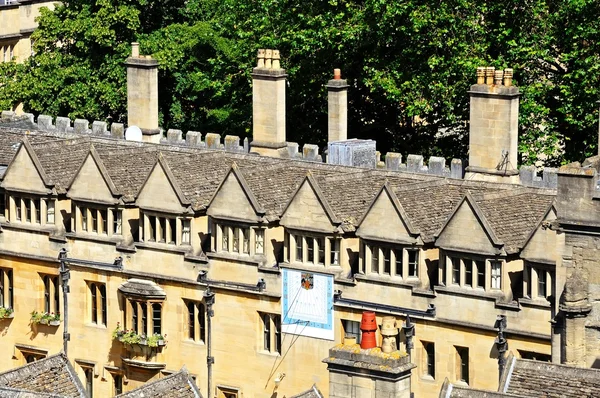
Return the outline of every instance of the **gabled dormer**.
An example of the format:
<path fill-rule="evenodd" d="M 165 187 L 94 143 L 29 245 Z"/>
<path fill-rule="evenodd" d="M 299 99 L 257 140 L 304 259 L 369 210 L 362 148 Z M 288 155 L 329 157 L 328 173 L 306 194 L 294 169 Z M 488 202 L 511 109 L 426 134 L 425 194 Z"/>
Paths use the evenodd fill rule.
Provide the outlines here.
<path fill-rule="evenodd" d="M 467 192 L 463 198 L 437 234 L 435 245 L 440 248 L 440 269 L 439 280 L 441 285 L 474 289 L 498 291 L 506 290 L 505 282 L 508 278 L 508 272 L 505 265 L 505 256 L 504 243 L 499 239 L 486 218 L 481 208 L 471 194 Z"/>
<path fill-rule="evenodd" d="M 282 212 L 280 223 L 285 229 L 284 256 L 289 264 L 294 264 L 314 265 L 328 267 L 341 265 L 342 261 L 340 254 L 343 250 L 341 237 L 342 231 L 341 222 L 335 214 L 325 198 L 317 182 L 309 172 Z"/>
<path fill-rule="evenodd" d="M 13 225 L 23 225 L 42 226 L 55 229 L 55 225 L 60 224 L 59 215 L 56 209 L 57 194 L 54 182 L 49 178 L 29 140 L 25 136 L 13 159 L 6 169 L 1 185 L 2 193 L 0 200 L 0 216 Z"/>
<path fill-rule="evenodd" d="M 124 240 L 131 244 L 131 233 L 128 220 L 136 218 L 137 214 L 124 213 L 124 208 L 120 193 L 117 189 L 94 145 L 90 145 L 89 151 L 77 172 L 70 183 L 67 196 L 72 202 L 71 230 L 76 236 L 108 238 L 120 242 Z"/>
<path fill-rule="evenodd" d="M 191 203 L 182 190 L 179 183 L 173 174 L 169 165 L 163 155 L 159 154 L 157 160 L 148 177 L 137 195 L 136 205 L 139 209 L 139 241 L 148 244 L 160 244 L 178 246 L 191 247 L 195 232 L 192 223 L 194 213 L 191 207 Z M 198 240 L 197 245 L 201 245 Z"/>
<path fill-rule="evenodd" d="M 217 189 L 207 209 L 207 214 L 210 218 L 211 226 L 213 232 L 212 247 L 213 252 L 247 256 L 264 256 L 267 252 L 265 245 L 268 241 L 266 234 L 266 220 L 264 219 L 265 211 L 256 198 L 239 169 L 237 164 L 233 163 L 229 171 Z"/>
<path fill-rule="evenodd" d="M 423 269 L 421 250 L 423 243 L 418 229 L 414 227 L 390 186 L 386 180 L 359 223 L 356 234 L 361 240 L 359 263 L 359 268 L 361 272 L 369 276 L 378 276 L 409 280 L 418 278 Z"/>

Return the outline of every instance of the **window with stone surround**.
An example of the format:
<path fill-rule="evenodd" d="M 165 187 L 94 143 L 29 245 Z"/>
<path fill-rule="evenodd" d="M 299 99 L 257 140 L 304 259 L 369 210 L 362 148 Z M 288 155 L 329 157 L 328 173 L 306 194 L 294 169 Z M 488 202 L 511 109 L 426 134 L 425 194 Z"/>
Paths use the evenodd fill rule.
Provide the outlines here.
<path fill-rule="evenodd" d="M 13 270 L 5 268 L 0 268 L 0 307 L 9 308 L 14 309 L 14 287 Z"/>
<path fill-rule="evenodd" d="M 193 341 L 201 342 L 205 342 L 206 320 L 206 310 L 203 302 L 184 300 L 184 304 L 186 309 L 186 315 L 187 333 L 186 338 Z"/>
<path fill-rule="evenodd" d="M 496 259 L 487 259 L 483 256 L 469 255 L 462 253 L 440 251 L 440 272 L 439 279 L 442 285 L 447 285 L 449 280 L 449 285 L 463 288 L 487 290 L 496 289 L 502 289 L 503 285 L 502 275 L 503 271 L 504 261 Z"/>
<path fill-rule="evenodd" d="M 422 351 L 423 375 L 428 376 L 435 379 L 435 343 L 431 342 L 422 341 L 423 350 Z"/>
<path fill-rule="evenodd" d="M 470 378 L 469 350 L 469 348 L 465 347 L 455 346 L 456 354 L 456 380 L 464 383 L 469 384 Z"/>
<path fill-rule="evenodd" d="M 406 247 L 380 242 L 368 241 L 361 242 L 361 265 L 363 273 L 373 275 L 388 276 L 399 279 L 419 278 L 420 253 L 420 248 Z"/>
<path fill-rule="evenodd" d="M 5 194 L 0 200 L 3 204 L 3 209 L 0 211 L 0 215 L 4 215 L 9 221 L 22 223 L 42 225 L 51 224 L 55 223 L 55 199 L 43 199 L 39 197 L 16 195 L 13 194 L 9 195 Z"/>
<path fill-rule="evenodd" d="M 290 263 L 300 263 L 308 265 L 315 265 L 323 267 L 336 266 L 340 266 L 340 254 L 341 238 L 314 233 L 309 233 L 297 231 L 286 231 L 285 235 L 284 250 L 284 259 Z"/>
<path fill-rule="evenodd" d="M 281 316 L 277 314 L 272 314 L 259 312 L 260 336 L 261 343 L 260 346 L 262 351 L 277 354 L 281 354 Z"/>
<path fill-rule="evenodd" d="M 59 276 L 49 275 L 41 275 L 42 280 L 44 288 L 44 311 L 48 313 L 60 313 L 60 301 L 59 280 Z"/>
<path fill-rule="evenodd" d="M 94 324 L 106 326 L 107 324 L 107 306 L 106 285 L 102 283 L 96 282 L 88 282 L 89 297 L 90 319 L 91 323 Z"/>
<path fill-rule="evenodd" d="M 361 343 L 361 337 L 360 322 L 356 321 L 348 320 L 342 320 L 342 323 L 344 335 L 343 337 L 353 337 L 355 338 L 357 343 Z"/>
<path fill-rule="evenodd" d="M 547 264 L 534 263 L 530 262 L 526 262 L 525 265 L 523 279 L 523 290 L 525 297 L 533 299 L 546 299 L 551 296 L 554 296 L 554 283 L 555 277 L 554 266 Z"/>
<path fill-rule="evenodd" d="M 522 350 L 518 349 L 520 350 L 517 350 L 519 354 L 522 359 L 534 360 L 544 362 L 551 362 L 551 358 L 552 359 L 550 354 L 546 354 L 530 351 Z"/>
<path fill-rule="evenodd" d="M 147 335 L 152 334 L 162 334 L 162 301 L 160 302 L 149 300 L 147 301 L 127 298 L 124 314 L 124 329 L 130 329 L 139 334 Z"/>
<path fill-rule="evenodd" d="M 162 214 L 146 211 L 140 211 L 140 223 L 139 227 L 140 231 L 140 241 L 144 242 L 157 243 L 169 245 L 190 245 L 193 231 L 191 229 L 191 218 L 178 216 L 169 216 Z"/>
<path fill-rule="evenodd" d="M 265 254 L 265 243 L 266 239 L 265 234 L 265 228 L 213 220 L 212 222 L 215 233 L 212 242 L 212 247 L 215 252 L 221 252 L 252 256 Z"/>
<path fill-rule="evenodd" d="M 122 209 L 118 208 L 103 207 L 97 206 L 92 206 L 88 204 L 74 204 L 73 211 L 75 215 L 72 219 L 72 226 L 74 231 L 78 233 L 84 232 L 101 236 L 122 235 Z M 52 214 L 52 219 L 55 217 Z"/>

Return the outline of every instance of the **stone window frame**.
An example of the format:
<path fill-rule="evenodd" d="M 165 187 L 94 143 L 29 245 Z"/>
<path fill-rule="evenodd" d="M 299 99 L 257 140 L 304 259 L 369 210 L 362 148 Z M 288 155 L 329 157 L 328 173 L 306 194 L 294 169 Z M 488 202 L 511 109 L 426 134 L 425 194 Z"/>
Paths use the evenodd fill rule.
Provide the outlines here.
<path fill-rule="evenodd" d="M 193 226 L 192 217 L 158 212 L 140 209 L 139 214 L 139 241 L 149 243 L 174 246 L 191 246 L 193 234 Z M 173 232 L 173 226 L 175 226 L 175 230 Z M 185 229 L 187 223 L 187 231 Z"/>
<path fill-rule="evenodd" d="M 78 234 L 84 234 L 110 237 L 115 236 L 121 237 L 123 234 L 123 208 L 119 206 L 109 206 L 89 203 L 87 202 L 74 202 L 72 208 L 72 231 Z M 116 225 L 120 225 L 120 231 L 115 231 Z M 120 223 L 117 222 L 120 217 Z"/>
<path fill-rule="evenodd" d="M 457 252 L 440 250 L 440 264 L 439 275 L 440 285 L 445 286 L 451 286 L 474 290 L 493 291 L 499 291 L 503 290 L 505 281 L 504 272 L 506 264 L 506 260 L 502 258 L 491 258 L 487 256 Z M 492 263 L 500 263 L 500 288 L 492 287 Z M 471 283 L 468 282 L 467 262 L 471 264 Z M 482 264 L 484 272 L 483 277 L 485 285 L 481 286 L 480 279 L 480 273 Z M 458 261 L 459 267 L 459 282 L 456 281 L 456 273 L 455 265 Z"/>
<path fill-rule="evenodd" d="M 523 285 L 523 297 L 535 300 L 540 300 L 549 301 L 548 298 L 555 296 L 555 289 L 554 284 L 556 276 L 555 268 L 553 265 L 526 261 L 524 262 Z M 540 286 L 539 281 L 539 277 L 542 272 L 545 276 L 545 295 L 540 295 L 539 292 Z"/>
<path fill-rule="evenodd" d="M 40 274 L 40 276 L 43 288 L 43 311 L 50 313 L 62 313 L 61 308 L 61 300 L 60 293 L 61 283 L 60 279 L 58 275 L 46 274 Z M 39 312 L 36 308 L 35 310 Z"/>
<path fill-rule="evenodd" d="M 205 344 L 206 338 L 206 304 L 202 301 L 187 299 L 183 299 L 185 311 L 184 312 L 184 325 L 185 335 L 184 340 L 191 341 L 201 344 Z M 193 321 L 193 329 L 190 331 L 190 325 Z M 192 307 L 191 312 L 190 311 L 190 306 Z M 190 335 L 193 334 L 193 337 Z"/>
<path fill-rule="evenodd" d="M 241 389 L 236 387 L 225 386 L 221 385 L 216 385 L 217 398 L 240 398 L 241 396 Z"/>
<path fill-rule="evenodd" d="M 212 241 L 212 249 L 214 252 L 229 253 L 244 256 L 264 256 L 267 252 L 267 227 L 244 223 L 239 223 L 217 219 L 211 219 L 212 229 L 214 232 L 214 238 Z M 262 252 L 258 251 L 257 239 L 257 235 L 262 235 Z M 227 247 L 224 249 L 224 242 L 227 242 Z M 257 234 L 258 230 L 261 233 Z"/>
<path fill-rule="evenodd" d="M 17 46 L 17 42 L 9 42 L 0 46 L 2 58 L 0 60 L 1 64 L 2 63 L 10 62 L 14 56 L 15 48 Z"/>
<path fill-rule="evenodd" d="M 267 353 L 280 356 L 282 353 L 282 330 L 281 315 L 277 314 L 259 311 L 258 314 L 259 335 L 258 336 L 259 340 L 258 344 L 259 352 Z"/>
<path fill-rule="evenodd" d="M 356 321 L 348 319 L 341 319 L 341 323 L 342 327 L 341 329 L 343 333 L 342 336 L 342 341 L 346 336 L 355 337 L 356 343 L 360 344 L 362 335 L 362 331 L 360 329 L 360 321 Z"/>
<path fill-rule="evenodd" d="M 108 323 L 107 293 L 106 284 L 102 282 L 92 281 L 86 281 L 87 287 L 88 306 L 89 310 L 88 315 L 89 316 L 88 321 L 92 324 L 102 327 L 106 327 Z"/>
<path fill-rule="evenodd" d="M 164 329 L 163 324 L 164 318 L 163 314 L 164 310 L 164 299 L 145 299 L 123 295 L 124 302 L 123 321 L 123 330 L 133 330 L 139 334 L 144 334 L 149 337 L 155 333 L 154 322 L 155 321 L 153 308 L 156 303 L 161 306 L 159 322 L 160 320 L 160 334 L 164 336 Z M 145 306 L 145 314 L 144 310 L 143 306 Z M 134 313 L 135 315 L 135 322 L 134 319 Z"/>
<path fill-rule="evenodd" d="M 4 214 L 5 220 L 15 223 L 43 226 L 48 225 L 54 226 L 56 222 L 56 198 L 46 198 L 38 195 L 15 193 L 8 193 L 4 192 L 4 202 L 5 210 Z M 53 222 L 49 221 L 48 203 L 53 203 Z"/>
<path fill-rule="evenodd" d="M 360 246 L 360 254 L 359 258 L 361 271 L 366 275 L 374 275 L 401 280 L 418 280 L 423 271 L 423 249 L 419 246 L 403 245 L 377 241 L 361 239 Z M 373 250 L 377 250 L 378 267 L 375 272 L 373 268 Z M 410 252 L 416 252 L 416 263 L 409 261 L 410 257 Z M 389 253 L 389 272 L 386 271 L 386 253 Z M 402 254 L 401 261 L 398 261 L 398 254 L 401 250 Z M 411 263 L 415 263 L 413 270 L 416 272 L 411 272 Z M 400 265 L 401 272 L 397 272 Z"/>
<path fill-rule="evenodd" d="M 435 360 L 436 358 L 435 343 L 431 341 L 427 341 L 421 340 L 421 347 L 422 345 L 421 354 L 421 358 L 422 368 L 421 377 L 432 380 L 436 380 L 436 364 Z"/>
<path fill-rule="evenodd" d="M 0 270 L 0 307 L 9 308 L 14 309 L 14 272 L 12 268 L 8 268 L 2 267 Z"/>
<path fill-rule="evenodd" d="M 470 381 L 471 369 L 469 350 L 469 347 L 459 346 L 454 346 L 455 352 L 455 378 L 457 383 L 469 385 Z"/>
<path fill-rule="evenodd" d="M 341 236 L 330 234 L 297 230 L 286 229 L 284 236 L 284 257 L 285 261 L 291 264 L 295 263 L 307 266 L 314 266 L 327 268 L 332 267 L 341 267 L 342 260 L 343 240 Z M 302 258 L 298 260 L 298 253 L 301 253 Z M 301 242 L 302 247 L 297 244 Z M 312 256 L 309 255 L 312 251 Z M 321 262 L 321 255 L 323 256 Z"/>

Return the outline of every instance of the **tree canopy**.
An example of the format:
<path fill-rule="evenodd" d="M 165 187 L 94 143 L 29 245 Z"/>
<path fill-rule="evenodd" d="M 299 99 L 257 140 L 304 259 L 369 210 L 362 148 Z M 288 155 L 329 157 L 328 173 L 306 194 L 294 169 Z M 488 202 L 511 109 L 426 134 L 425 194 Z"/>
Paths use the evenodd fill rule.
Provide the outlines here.
<path fill-rule="evenodd" d="M 0 64 L 0 104 L 4 109 L 21 102 L 29 112 L 125 122 L 126 115 L 126 70 L 124 65 L 132 41 L 140 41 L 141 53 L 152 54 L 159 62 L 159 103 L 162 127 L 251 136 L 251 73 L 258 47 L 280 49 L 283 67 L 287 69 L 287 140 L 325 145 L 327 138 L 326 82 L 332 77 L 332 68 L 341 68 L 343 77 L 349 80 L 349 137 L 377 139 L 378 150 L 458 157 L 467 155 L 468 87 L 475 82 L 476 66 L 512 67 L 515 71 L 515 81 L 522 91 L 520 115 L 520 153 L 523 162 L 551 165 L 582 159 L 597 152 L 598 112 L 600 73 L 600 2 L 589 0 L 510 0 L 494 3 L 465 0 L 409 0 L 401 3 L 381 0 L 176 0 L 169 2 L 150 2 L 146 0 L 72 0 L 40 15 L 38 28 L 33 34 L 35 55 L 23 64 Z"/>

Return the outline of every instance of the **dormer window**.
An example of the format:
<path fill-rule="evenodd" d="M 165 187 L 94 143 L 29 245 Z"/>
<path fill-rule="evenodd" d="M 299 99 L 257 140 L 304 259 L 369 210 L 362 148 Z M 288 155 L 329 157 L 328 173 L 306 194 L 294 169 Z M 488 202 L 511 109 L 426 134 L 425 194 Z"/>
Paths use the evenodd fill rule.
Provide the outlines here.
<path fill-rule="evenodd" d="M 441 256 L 441 260 L 442 268 L 440 279 L 441 283 L 451 285 L 469 288 L 489 290 L 490 289 L 501 290 L 502 286 L 503 260 L 489 260 L 481 257 L 451 252 Z"/>
<path fill-rule="evenodd" d="M 94 207 L 87 205 L 76 205 L 74 209 L 75 215 L 74 222 L 75 224 L 75 232 L 83 232 L 106 236 L 121 235 L 122 231 L 121 225 L 122 223 L 122 209 L 99 207 Z M 54 217 L 54 209 L 51 216 Z"/>
<path fill-rule="evenodd" d="M 0 213 L 1 214 L 7 214 L 9 221 L 29 223 L 32 224 L 54 224 L 55 200 L 51 199 L 44 199 L 33 197 L 29 197 L 17 195 L 10 195 L 8 198 L 8 208 L 5 208 L 5 213 Z"/>
<path fill-rule="evenodd" d="M 311 265 L 330 266 L 340 266 L 340 238 L 328 237 L 321 235 L 302 233 L 286 233 L 285 254 L 286 259 L 291 263 L 302 263 Z"/>
<path fill-rule="evenodd" d="M 400 278 L 418 278 L 419 274 L 420 248 L 404 247 L 372 241 L 363 242 L 361 259 L 363 270 L 366 274 L 382 275 Z"/>
<path fill-rule="evenodd" d="M 140 216 L 140 241 L 165 244 L 174 245 L 190 245 L 192 233 L 191 228 L 191 219 L 175 216 L 169 216 L 143 211 Z"/>
<path fill-rule="evenodd" d="M 264 254 L 265 250 L 264 246 L 265 242 L 265 230 L 262 228 L 257 228 L 249 226 L 233 225 L 220 221 L 215 221 L 213 225 L 216 235 L 213 240 L 213 250 L 220 252 L 226 252 L 238 254 L 249 255 Z"/>

